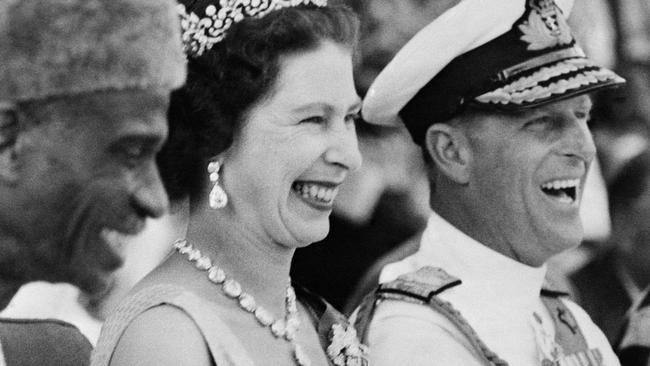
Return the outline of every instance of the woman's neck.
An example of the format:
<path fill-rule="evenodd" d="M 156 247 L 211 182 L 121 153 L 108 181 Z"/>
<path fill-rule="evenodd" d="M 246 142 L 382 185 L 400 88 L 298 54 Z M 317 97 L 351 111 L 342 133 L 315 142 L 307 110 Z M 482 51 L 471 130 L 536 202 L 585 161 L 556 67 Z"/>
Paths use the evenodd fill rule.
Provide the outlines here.
<path fill-rule="evenodd" d="M 240 283 L 245 291 L 253 296 L 257 302 L 274 313 L 281 314 L 285 312 L 285 302 L 286 288 L 288 284 L 291 261 L 295 250 L 275 243 L 271 239 L 255 233 L 239 221 L 234 219 L 225 212 L 217 212 L 209 210 L 203 210 L 191 216 L 187 237 L 188 241 L 207 255 L 231 277 Z"/>

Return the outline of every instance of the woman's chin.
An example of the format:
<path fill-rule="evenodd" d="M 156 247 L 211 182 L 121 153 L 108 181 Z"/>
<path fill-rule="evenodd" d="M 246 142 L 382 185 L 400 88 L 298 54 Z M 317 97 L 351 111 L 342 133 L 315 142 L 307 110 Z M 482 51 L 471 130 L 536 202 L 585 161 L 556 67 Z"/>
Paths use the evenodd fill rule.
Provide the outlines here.
<path fill-rule="evenodd" d="M 297 247 L 305 247 L 315 242 L 321 241 L 328 235 L 330 228 L 331 205 L 327 207 L 315 207 L 311 202 L 307 202 L 294 194 L 291 197 L 285 211 L 281 211 L 285 228 L 293 245 Z"/>
<path fill-rule="evenodd" d="M 294 227 L 289 230 L 293 239 L 294 244 L 296 248 L 306 247 L 316 242 L 323 240 L 328 235 L 330 227 L 329 218 L 322 220 L 310 220 L 310 222 L 306 222 L 304 221 L 298 225 L 291 225 Z"/>

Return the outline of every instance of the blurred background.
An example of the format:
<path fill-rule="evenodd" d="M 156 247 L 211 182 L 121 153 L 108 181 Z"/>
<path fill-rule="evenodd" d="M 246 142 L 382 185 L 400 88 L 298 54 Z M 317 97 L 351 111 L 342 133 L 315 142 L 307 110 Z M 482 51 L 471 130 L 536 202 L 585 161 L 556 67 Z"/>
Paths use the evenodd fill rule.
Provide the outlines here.
<path fill-rule="evenodd" d="M 612 341 L 622 325 L 625 312 L 647 289 L 650 277 L 650 165 L 639 158 L 648 147 L 650 124 L 650 0 L 576 0 L 569 21 L 579 42 L 590 57 L 615 70 L 629 81 L 627 87 L 596 94 L 591 126 L 599 152 L 598 161 L 590 173 L 582 210 L 586 233 L 585 242 L 573 251 L 554 258 L 550 266 L 550 275 L 572 293 Z M 373 126 L 360 121 L 357 126 L 364 166 L 350 177 L 341 190 L 331 220 L 329 237 L 297 252 L 292 270 L 293 279 L 324 297 L 340 310 L 349 312 L 376 283 L 381 265 L 403 258 L 416 250 L 418 233 L 424 228 L 428 214 L 428 190 L 421 152 L 404 129 Z M 182 233 L 171 232 L 169 223 L 173 216 L 149 222 L 146 231 L 125 246 L 127 260 L 124 267 L 115 274 L 111 290 L 101 296 L 90 298 L 69 285 L 34 283 L 25 286 L 1 315 L 5 317 L 56 318 L 76 324 L 93 344 L 96 340 L 102 320 L 137 281 L 169 254 L 172 242 Z M 356 9 L 362 18 L 362 36 L 357 59 L 356 79 L 359 93 L 363 96 L 375 77 L 402 45 L 446 8 L 460 0 L 337 0 Z"/>

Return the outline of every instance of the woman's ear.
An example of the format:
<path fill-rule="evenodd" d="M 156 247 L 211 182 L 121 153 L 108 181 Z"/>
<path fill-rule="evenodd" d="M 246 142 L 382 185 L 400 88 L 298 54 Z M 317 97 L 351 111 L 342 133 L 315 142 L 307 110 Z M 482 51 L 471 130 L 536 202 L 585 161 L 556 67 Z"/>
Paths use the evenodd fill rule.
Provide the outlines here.
<path fill-rule="evenodd" d="M 0 184 L 7 185 L 13 185 L 18 178 L 17 159 L 16 151 L 18 150 L 20 127 L 18 122 L 17 113 L 11 108 L 4 108 L 0 103 Z"/>
<path fill-rule="evenodd" d="M 427 131 L 424 142 L 427 150 L 438 171 L 449 179 L 459 184 L 464 185 L 468 183 L 470 178 L 471 166 L 473 160 L 468 138 L 461 129 L 445 123 L 438 123 L 430 126 Z"/>

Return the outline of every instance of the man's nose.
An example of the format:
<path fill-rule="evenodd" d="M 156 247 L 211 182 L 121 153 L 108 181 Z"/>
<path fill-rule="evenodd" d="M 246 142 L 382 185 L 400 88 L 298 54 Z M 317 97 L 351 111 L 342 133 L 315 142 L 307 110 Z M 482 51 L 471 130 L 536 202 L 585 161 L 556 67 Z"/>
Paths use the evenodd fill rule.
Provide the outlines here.
<path fill-rule="evenodd" d="M 596 148 L 591 131 L 590 130 L 586 121 L 578 120 L 572 122 L 565 133 L 564 146 L 563 151 L 564 155 L 577 158 L 589 164 L 594 158 L 596 154 Z"/>
<path fill-rule="evenodd" d="M 133 196 L 134 204 L 143 217 L 151 217 L 156 218 L 161 216 L 167 212 L 169 205 L 169 200 L 156 165 L 152 163 L 140 180 L 138 188 L 135 191 Z"/>

